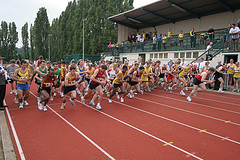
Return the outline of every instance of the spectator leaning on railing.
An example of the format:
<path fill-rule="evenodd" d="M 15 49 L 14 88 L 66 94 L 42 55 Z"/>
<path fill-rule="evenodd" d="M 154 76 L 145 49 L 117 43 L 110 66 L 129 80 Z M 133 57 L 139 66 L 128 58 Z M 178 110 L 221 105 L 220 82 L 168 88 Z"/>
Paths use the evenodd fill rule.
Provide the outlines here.
<path fill-rule="evenodd" d="M 181 30 L 179 35 L 178 35 L 180 47 L 183 48 L 183 39 L 184 33 L 183 35 L 183 30 Z"/>
<path fill-rule="evenodd" d="M 190 38 L 191 48 L 195 48 L 196 46 L 196 33 L 193 27 L 192 30 L 190 32 Z"/>
<path fill-rule="evenodd" d="M 239 33 L 240 31 L 238 26 L 237 28 L 235 24 L 232 24 L 232 28 L 230 29 L 229 33 L 231 36 L 232 40 L 233 50 L 236 50 L 234 49 L 238 50 L 238 43 L 239 37 Z"/>
<path fill-rule="evenodd" d="M 209 42 L 211 43 L 207 46 L 206 53 L 206 61 L 211 60 L 212 60 L 213 56 L 212 54 L 213 50 L 213 42 Z M 211 57 L 210 59 L 208 58 Z"/>
<path fill-rule="evenodd" d="M 161 50 L 162 36 L 162 34 L 158 34 L 160 35 L 157 37 L 158 45 L 158 50 Z"/>

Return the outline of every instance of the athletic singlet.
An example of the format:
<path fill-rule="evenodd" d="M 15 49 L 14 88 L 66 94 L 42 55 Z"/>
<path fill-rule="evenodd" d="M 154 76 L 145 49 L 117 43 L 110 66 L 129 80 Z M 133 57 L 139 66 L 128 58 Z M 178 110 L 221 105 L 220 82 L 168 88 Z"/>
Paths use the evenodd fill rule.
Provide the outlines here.
<path fill-rule="evenodd" d="M 187 75 L 191 70 L 191 68 L 190 70 L 188 66 L 187 68 L 183 69 L 179 74 L 180 77 L 183 77 Z"/>
<path fill-rule="evenodd" d="M 25 73 L 21 73 L 20 68 L 19 71 L 17 74 L 17 78 L 20 79 L 29 78 L 29 73 L 27 68 Z M 17 81 L 18 84 L 28 84 L 29 82 L 30 81 L 24 82 Z"/>
<path fill-rule="evenodd" d="M 235 64 L 230 64 L 229 62 L 228 67 L 232 68 L 234 69 L 228 69 L 227 73 L 230 74 L 234 74 L 234 72 Z"/>
<path fill-rule="evenodd" d="M 240 78 L 240 67 L 236 68 L 238 67 L 236 66 L 234 67 L 234 71 L 237 73 L 234 73 L 234 77 L 236 78 Z M 238 72 L 236 72 L 236 71 L 237 71 Z"/>
<path fill-rule="evenodd" d="M 93 74 L 93 70 L 95 69 L 91 68 L 90 72 L 89 69 L 89 67 L 87 67 L 87 73 L 86 71 L 87 75 L 87 78 L 90 79 L 90 78 Z"/>
<path fill-rule="evenodd" d="M 64 71 L 64 67 L 66 71 L 66 67 L 61 66 L 61 78 L 64 78 L 65 76 Z"/>
<path fill-rule="evenodd" d="M 204 71 L 197 75 L 195 78 L 199 80 L 200 82 L 202 78 L 201 74 L 204 72 L 208 73 L 207 72 L 207 70 L 204 70 Z M 210 75 L 208 74 L 207 74 L 206 78 Z"/>
<path fill-rule="evenodd" d="M 145 74 L 149 74 L 151 72 L 151 68 L 149 66 L 148 70 L 147 68 L 144 68 L 144 73 L 144 74 L 142 74 L 141 78 L 143 82 L 144 81 L 148 81 L 148 76 L 144 76 L 144 75 Z"/>
<path fill-rule="evenodd" d="M 112 69 L 109 73 L 109 78 L 110 80 L 114 80 L 116 76 L 117 72 L 117 68 L 116 70 Z"/>
<path fill-rule="evenodd" d="M 121 79 L 124 79 L 126 77 L 127 73 L 126 71 L 123 75 L 122 71 L 119 71 L 120 74 L 121 72 Z M 118 77 L 119 79 L 118 75 L 117 73 L 117 75 L 113 82 L 115 84 L 120 84 L 122 83 L 118 82 Z"/>
<path fill-rule="evenodd" d="M 98 73 L 95 78 L 97 80 L 99 80 L 104 79 L 105 75 L 103 74 L 106 72 L 102 72 L 102 74 L 100 69 L 98 69 Z M 99 83 L 91 80 L 91 84 L 97 84 Z"/>
<path fill-rule="evenodd" d="M 57 75 L 57 82 L 59 82 L 60 76 L 60 72 L 59 67 L 55 73 L 56 77 Z"/>
<path fill-rule="evenodd" d="M 41 72 L 45 74 L 47 73 L 47 67 L 45 66 L 43 71 L 40 66 L 39 68 L 38 66 L 40 72 Z M 37 79 L 37 82 L 40 83 L 41 83 L 41 81 Z M 42 78 L 39 74 L 38 77 L 39 78 L 41 79 Z"/>
<path fill-rule="evenodd" d="M 162 67 L 162 72 L 167 71 L 167 68 L 166 67 Z M 166 76 L 166 73 L 159 73 L 161 74 L 165 74 Z"/>
<path fill-rule="evenodd" d="M 76 74 L 75 72 L 73 77 L 72 78 L 71 73 L 68 73 L 69 77 L 68 83 L 70 84 L 74 84 L 76 82 L 77 78 Z"/>
<path fill-rule="evenodd" d="M 52 86 L 50 85 L 52 85 L 54 81 L 54 77 L 52 78 L 48 77 L 50 76 L 48 74 L 46 79 L 45 82 L 41 82 L 41 87 L 47 88 Z"/>
<path fill-rule="evenodd" d="M 84 72 L 84 65 L 82 71 L 80 67 L 79 66 L 79 71 L 82 72 Z M 84 73 L 81 73 L 80 76 L 83 76 Z"/>

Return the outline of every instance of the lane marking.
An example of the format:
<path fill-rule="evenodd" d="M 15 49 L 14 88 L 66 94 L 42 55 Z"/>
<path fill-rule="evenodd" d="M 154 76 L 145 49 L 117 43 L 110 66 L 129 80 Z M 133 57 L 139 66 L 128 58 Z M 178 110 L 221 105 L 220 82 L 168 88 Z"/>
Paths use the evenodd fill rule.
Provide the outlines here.
<path fill-rule="evenodd" d="M 12 120 L 10 114 L 8 110 L 8 107 L 6 107 L 6 111 L 8 118 L 12 131 L 14 137 L 18 150 L 21 160 L 26 160 L 24 154 L 23 149 L 22 151 L 22 146 L 21 145 L 16 131 Z"/>
<path fill-rule="evenodd" d="M 156 117 L 164 119 L 168 121 L 172 121 L 171 122 L 179 124 L 192 129 L 199 131 L 203 130 L 183 123 L 182 122 L 178 122 L 178 121 L 167 118 L 153 113 L 137 108 L 134 107 L 120 102 L 118 102 L 114 100 L 112 100 L 112 102 L 120 104 L 129 108 L 131 108 L 137 110 L 141 112 L 143 112 Z M 208 134 L 222 139 L 223 138 L 225 137 L 218 135 L 217 134 L 206 131 L 207 132 L 203 132 Z M 237 144 L 240 144 L 240 142 L 230 139 L 226 139 L 229 141 Z M 103 99 L 109 100 L 108 99 L 108 98 L 103 97 Z"/>
<path fill-rule="evenodd" d="M 144 99 L 145 98 L 141 98 L 135 97 L 137 99 L 148 102 L 164 106 L 170 108 L 171 108 L 182 111 L 197 115 L 205 117 L 216 120 L 223 122 L 227 121 L 219 118 L 218 118 L 206 115 L 199 113 L 198 113 L 191 111 L 175 107 L 168 105 L 167 105 L 153 101 Z M 234 125 L 240 126 L 240 124 L 233 122 L 228 122 Z"/>
<path fill-rule="evenodd" d="M 75 101 L 83 105 L 87 106 L 87 107 L 92 109 L 106 116 L 119 122 L 129 127 L 142 133 L 155 139 L 165 144 L 169 142 L 167 142 L 165 141 L 153 135 L 152 135 L 149 133 L 142 130 L 127 123 L 108 114 L 102 111 L 96 109 L 86 104 L 82 104 L 81 101 L 77 100 L 76 98 Z M 194 158 L 198 159 L 203 160 L 203 159 L 197 156 L 193 155 L 189 152 L 182 149 L 174 145 L 170 144 L 168 145 L 178 150 L 187 154 L 189 154 L 193 156 Z"/>
<path fill-rule="evenodd" d="M 49 106 L 47 105 L 46 105 L 49 109 L 64 121 L 76 131 L 86 139 L 97 148 L 109 158 L 109 159 L 114 160 L 116 159 L 114 158 L 103 149 L 88 137 L 82 132 L 73 125 L 68 121 L 64 118 L 62 116 Z M 30 92 L 33 96 L 37 98 L 37 96 L 30 91 Z"/>
<path fill-rule="evenodd" d="M 206 132 L 208 130 L 204 129 L 202 130 L 200 130 L 199 133 Z"/>
<path fill-rule="evenodd" d="M 221 139 L 222 141 L 230 139 L 228 138 L 230 137 L 225 137 Z"/>
<path fill-rule="evenodd" d="M 169 99 L 182 102 L 190 104 L 193 104 L 209 108 L 214 108 L 212 109 L 220 110 L 233 113 L 240 114 L 240 112 L 229 110 L 215 107 L 201 104 L 193 102 L 189 102 L 186 100 L 176 99 L 169 97 L 158 95 L 150 93 L 145 93 L 151 95 L 155 95 L 155 96 Z M 176 95 L 178 94 L 172 93 Z"/>
<path fill-rule="evenodd" d="M 186 155 L 186 159 L 187 158 L 191 157 L 191 155 Z M 192 154 L 196 154 L 196 152 L 192 152 Z"/>
<path fill-rule="evenodd" d="M 166 146 L 170 144 L 173 144 L 173 142 L 171 142 L 163 144 L 163 146 Z"/>

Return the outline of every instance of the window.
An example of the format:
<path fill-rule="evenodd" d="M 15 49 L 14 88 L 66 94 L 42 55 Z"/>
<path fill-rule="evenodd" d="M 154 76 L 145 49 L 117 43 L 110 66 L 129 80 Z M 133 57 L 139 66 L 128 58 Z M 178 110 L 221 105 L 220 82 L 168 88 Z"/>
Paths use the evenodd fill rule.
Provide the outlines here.
<path fill-rule="evenodd" d="M 197 58 L 199 54 L 199 52 L 193 52 L 193 58 Z"/>
<path fill-rule="evenodd" d="M 168 53 L 164 53 L 164 58 L 168 58 Z"/>
<path fill-rule="evenodd" d="M 154 58 L 158 59 L 156 58 L 158 58 L 158 54 L 156 52 L 154 55 Z"/>
<path fill-rule="evenodd" d="M 191 58 L 191 52 L 186 52 L 186 58 Z"/>
<path fill-rule="evenodd" d="M 180 58 L 185 58 L 185 52 L 181 52 L 180 54 Z"/>
<path fill-rule="evenodd" d="M 174 53 L 174 58 L 178 58 L 179 54 L 180 53 Z"/>
<path fill-rule="evenodd" d="M 159 58 L 163 58 L 163 53 L 159 53 Z"/>
<path fill-rule="evenodd" d="M 154 58 L 153 57 L 153 54 L 150 54 L 150 59 Z"/>

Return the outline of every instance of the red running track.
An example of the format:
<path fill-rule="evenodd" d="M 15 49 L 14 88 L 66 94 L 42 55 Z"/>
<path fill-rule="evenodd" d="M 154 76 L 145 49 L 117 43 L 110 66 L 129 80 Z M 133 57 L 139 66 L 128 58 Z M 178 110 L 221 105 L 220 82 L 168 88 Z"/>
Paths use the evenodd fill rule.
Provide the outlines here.
<path fill-rule="evenodd" d="M 185 97 L 178 94 L 177 90 L 173 95 L 158 89 L 143 95 L 137 95 L 134 99 L 125 98 L 125 102 L 121 103 L 114 96 L 112 105 L 104 98 L 101 104 L 104 109 L 100 112 L 88 105 L 80 104 L 80 97 L 77 97 L 76 106 L 72 107 L 68 101 L 65 111 L 60 109 L 61 103 L 61 99 L 58 94 L 53 101 L 49 102 L 48 112 L 45 112 L 37 110 L 36 89 L 35 83 L 31 87 L 32 94 L 28 100 L 29 105 L 20 110 L 17 105 L 13 103 L 14 96 L 9 94 L 10 90 L 8 85 L 6 100 L 8 105 L 8 109 L 19 140 L 20 145 L 17 145 L 15 138 L 11 130 L 11 134 L 18 159 L 31 159 L 35 160 L 49 159 L 53 160 L 58 159 L 64 159 L 73 160 L 77 159 L 90 160 L 114 159 L 127 160 L 148 160 L 165 159 L 169 160 L 174 159 L 209 159 L 213 160 L 220 159 L 240 159 L 240 112 L 239 95 L 220 94 L 213 92 L 199 93 L 197 97 L 193 97 L 193 103 L 187 102 Z M 22 154 L 19 154 L 19 148 L 23 150 Z M 88 104 L 91 98 L 85 101 Z"/>

